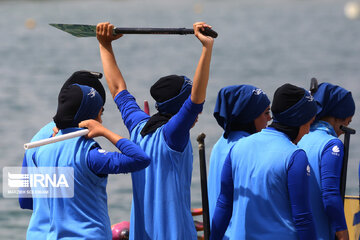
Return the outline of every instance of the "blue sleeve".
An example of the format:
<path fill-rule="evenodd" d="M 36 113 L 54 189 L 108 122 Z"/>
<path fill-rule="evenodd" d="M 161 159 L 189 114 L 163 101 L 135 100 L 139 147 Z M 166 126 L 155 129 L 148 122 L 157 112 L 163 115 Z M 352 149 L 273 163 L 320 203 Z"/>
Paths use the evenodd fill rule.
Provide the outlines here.
<path fill-rule="evenodd" d="M 307 171 L 309 166 L 307 156 L 303 150 L 297 150 L 291 157 L 290 163 L 289 163 L 287 180 L 288 184 L 288 189 L 294 224 L 298 234 L 299 240 L 309 240 L 316 239 L 316 232 L 312 214 L 309 196 L 309 177 L 311 173 Z"/>
<path fill-rule="evenodd" d="M 142 110 L 140 108 L 136 102 L 135 98 L 126 90 L 122 90 L 114 99 L 114 100 L 122 116 L 124 123 L 129 131 L 130 133 L 137 124 L 142 121 L 151 117 L 148 115 Z"/>
<path fill-rule="evenodd" d="M 98 175 L 109 174 L 126 173 L 138 171 L 146 167 L 150 164 L 150 159 L 142 149 L 137 145 L 127 139 L 123 138 L 117 142 L 116 147 L 123 153 L 115 152 L 107 152 L 99 147 L 96 147 L 90 150 L 88 156 L 87 160 L 88 166 L 94 173 Z"/>
<path fill-rule="evenodd" d="M 347 227 L 344 212 L 343 202 L 340 193 L 340 186 L 341 172 L 343 160 L 343 143 L 338 139 L 333 139 L 327 143 L 321 156 L 320 169 L 321 188 L 323 199 L 324 208 L 327 215 L 333 228 L 337 231 L 347 230 Z"/>
<path fill-rule="evenodd" d="M 172 117 L 169 122 L 164 125 L 164 136 L 166 142 L 170 148 L 176 151 L 182 152 L 185 148 L 189 140 L 190 130 L 194 124 L 198 114 L 202 112 L 203 106 L 204 103 L 200 104 L 196 104 L 191 101 L 191 96 L 190 96 L 184 103 L 179 112 Z"/>
<path fill-rule="evenodd" d="M 28 209 L 33 210 L 33 199 L 31 198 L 23 198 L 19 196 L 19 202 L 20 208 L 24 209 Z M 23 169 L 27 167 L 27 164 L 26 155 L 24 155 L 22 167 L 23 168 L 21 172 L 22 174 L 26 174 L 27 172 L 26 173 Z"/>
<path fill-rule="evenodd" d="M 219 196 L 217 201 L 216 206 L 213 217 L 211 221 L 211 230 L 210 239 L 213 240 L 222 239 L 226 231 L 232 216 L 233 202 L 233 192 L 234 190 L 232 174 L 232 169 L 230 153 L 229 153 L 224 163 L 221 176 L 221 188 Z"/>

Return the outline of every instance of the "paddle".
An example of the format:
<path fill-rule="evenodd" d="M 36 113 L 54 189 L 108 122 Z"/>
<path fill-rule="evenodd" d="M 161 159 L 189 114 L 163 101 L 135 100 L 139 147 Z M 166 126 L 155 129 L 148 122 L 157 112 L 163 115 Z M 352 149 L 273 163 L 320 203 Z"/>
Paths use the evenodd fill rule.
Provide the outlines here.
<path fill-rule="evenodd" d="M 310 90 L 312 96 L 318 89 L 318 82 L 316 78 L 312 78 L 311 81 L 310 86 Z"/>
<path fill-rule="evenodd" d="M 44 139 L 37 141 L 31 142 L 24 144 L 24 149 L 26 150 L 28 149 L 37 147 L 53 143 L 81 136 L 83 136 L 89 133 L 89 130 L 87 129 L 83 129 L 77 131 L 61 135 L 49 138 Z"/>
<path fill-rule="evenodd" d="M 208 198 L 206 169 L 205 152 L 205 147 L 204 140 L 206 135 L 202 132 L 197 138 L 199 149 L 200 174 L 201 184 L 202 203 L 203 213 L 204 238 L 206 240 L 210 239 L 210 228 L 209 209 Z"/>
<path fill-rule="evenodd" d="M 349 150 L 350 138 L 350 134 L 355 134 L 356 132 L 354 129 L 341 125 L 340 128 L 345 134 L 344 139 L 344 152 L 342 169 L 341 174 L 340 188 L 340 192 L 343 202 L 344 204 L 345 202 L 345 196 L 346 184 L 347 174 L 348 158 Z M 335 238 L 337 240 L 338 238 L 336 235 Z"/>
<path fill-rule="evenodd" d="M 342 170 L 341 175 L 341 180 L 340 191 L 343 202 L 344 202 L 345 197 L 346 183 L 347 174 L 348 158 L 349 154 L 350 136 L 351 134 L 355 134 L 356 132 L 354 129 L 341 125 L 340 128 L 345 134 L 344 139 L 344 153 Z"/>
<path fill-rule="evenodd" d="M 185 28 L 123 28 L 115 27 L 114 30 L 114 35 L 121 34 L 180 34 L 178 35 L 194 34 L 194 30 Z M 52 26 L 68 33 L 76 37 L 96 37 L 96 25 L 70 24 L 49 24 Z M 209 28 L 205 28 L 205 30 L 201 32 L 206 36 L 210 36 L 214 38 L 218 36 L 217 32 Z"/>

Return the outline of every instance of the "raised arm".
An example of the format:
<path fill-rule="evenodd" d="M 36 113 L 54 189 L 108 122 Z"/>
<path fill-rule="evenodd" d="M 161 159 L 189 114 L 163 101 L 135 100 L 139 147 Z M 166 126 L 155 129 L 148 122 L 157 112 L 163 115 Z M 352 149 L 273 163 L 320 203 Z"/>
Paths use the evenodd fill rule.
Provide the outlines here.
<path fill-rule="evenodd" d="M 164 129 L 165 139 L 168 144 L 173 150 L 182 151 L 185 147 L 188 140 L 189 132 L 190 129 L 194 124 L 198 115 L 198 113 L 202 111 L 202 105 L 205 100 L 207 87 L 209 76 L 211 58 L 214 39 L 208 36 L 202 35 L 199 31 L 206 27 L 212 28 L 203 22 L 198 22 L 193 24 L 195 35 L 203 45 L 201 56 L 198 63 L 193 80 L 193 84 L 190 98 L 191 102 L 185 102 L 182 108 L 167 124 Z"/>
<path fill-rule="evenodd" d="M 119 68 L 116 61 L 112 47 L 112 41 L 120 38 L 123 34 L 117 35 L 113 35 L 114 26 L 108 22 L 103 23 L 99 23 L 96 28 L 96 32 L 99 43 L 100 52 L 103 68 L 104 73 L 108 86 L 113 98 L 120 92 L 126 89 L 126 84 Z"/>
<path fill-rule="evenodd" d="M 205 101 L 207 84 L 208 84 L 209 75 L 211 58 L 214 39 L 208 36 L 202 35 L 199 31 L 206 27 L 212 28 L 203 22 L 197 22 L 193 24 L 195 36 L 199 39 L 203 46 L 201 56 L 197 66 L 195 74 L 193 79 L 193 83 L 191 95 L 191 101 L 196 104 L 203 103 Z"/>

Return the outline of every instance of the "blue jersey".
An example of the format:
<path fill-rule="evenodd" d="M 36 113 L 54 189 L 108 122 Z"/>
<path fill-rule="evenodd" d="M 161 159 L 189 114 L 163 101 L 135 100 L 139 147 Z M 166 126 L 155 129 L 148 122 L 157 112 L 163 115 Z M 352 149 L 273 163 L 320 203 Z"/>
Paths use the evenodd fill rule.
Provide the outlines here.
<path fill-rule="evenodd" d="M 46 201 L 47 204 L 38 208 L 39 212 L 34 210 L 32 218 L 49 219 L 49 228 L 45 239 L 57 239 L 71 237 L 74 239 L 111 239 L 112 235 L 111 231 L 110 220 L 108 215 L 106 191 L 107 177 L 100 177 L 93 173 L 88 167 L 87 160 L 87 156 L 90 149 L 96 142 L 91 139 L 86 139 L 83 137 L 79 137 L 43 146 L 38 148 L 35 155 L 32 159 L 37 167 L 72 167 L 74 170 L 74 198 L 48 198 L 44 199 L 33 197 L 34 206 L 37 206 L 38 201 L 42 202 Z M 59 131 L 59 135 L 78 130 L 75 128 L 71 128 Z M 31 230 L 38 221 L 30 221 L 29 228 Z M 30 236 L 28 239 L 37 239 Z"/>
<path fill-rule="evenodd" d="M 146 169 L 132 173 L 133 189 L 133 198 L 130 225 L 130 239 L 140 239 L 144 240 L 149 239 L 197 239 L 197 235 L 191 213 L 190 187 L 191 181 L 193 160 L 191 144 L 189 138 L 189 131 L 193 124 L 198 114 L 202 109 L 202 104 L 193 104 L 189 98 L 184 104 L 178 113 L 171 118 L 168 123 L 160 127 L 154 132 L 142 137 L 140 133 L 149 118 L 138 106 L 133 96 L 125 90 L 115 96 L 115 101 L 122 115 L 125 124 L 130 132 L 131 140 L 140 146 L 151 158 L 151 163 Z M 181 138 L 181 142 L 176 140 Z"/>
<path fill-rule="evenodd" d="M 127 139 L 123 138 L 116 143 L 116 147 L 123 153 L 113 152 L 108 152 L 100 148 L 99 145 L 91 140 L 91 149 L 86 148 L 83 149 L 82 159 L 85 159 L 86 168 L 81 168 L 85 171 L 88 168 L 91 172 L 88 179 L 82 177 L 82 181 L 89 181 L 97 185 L 97 181 L 94 181 L 94 178 L 101 180 L 103 186 L 99 196 L 96 195 L 98 191 L 92 191 L 94 194 L 94 199 L 102 199 L 106 205 L 106 196 L 104 197 L 105 192 L 106 178 L 107 174 L 126 173 L 140 170 L 149 165 L 150 159 L 139 147 Z M 57 206 L 49 203 L 48 199 L 44 198 L 39 198 L 35 195 L 30 198 L 25 198 L 19 197 L 20 207 L 33 210 L 27 233 L 27 239 L 47 239 L 49 236 L 56 237 L 57 234 L 62 236 L 67 234 L 71 234 L 72 229 L 64 229 L 63 226 L 55 221 L 57 219 L 51 217 L 51 213 L 55 211 L 52 208 Z M 43 147 L 33 148 L 26 151 L 24 156 L 23 167 L 37 167 L 39 160 L 40 153 L 49 148 L 44 146 Z M 35 141 L 51 137 L 53 133 L 54 122 L 51 122 L 45 126 L 33 137 L 32 141 Z M 86 224 L 83 229 L 76 230 L 80 232 L 89 227 L 95 227 L 90 224 Z M 42 162 L 43 165 L 50 166 L 54 160 L 47 162 Z M 66 218 L 70 218 L 75 216 L 65 216 L 60 221 L 60 223 Z M 71 131 L 68 129 L 60 131 L 60 135 L 64 132 Z M 81 195 L 81 191 L 76 191 L 75 195 Z M 105 207 L 103 206 L 101 211 L 106 212 Z M 98 209 L 97 205 L 92 207 Z M 62 150 L 65 155 L 66 150 Z M 55 156 L 49 156 L 50 159 Z M 91 189 L 90 186 L 85 188 Z M 77 227 L 81 227 L 79 223 Z M 109 227 L 109 223 L 105 226 Z M 81 146 L 78 149 L 80 152 Z M 91 198 L 92 195 L 87 196 Z M 23 174 L 25 169 L 23 168 Z"/>
<path fill-rule="evenodd" d="M 210 219 L 212 219 L 216 205 L 217 200 L 220 193 L 221 183 L 221 172 L 227 155 L 230 151 L 231 147 L 241 138 L 249 136 L 250 134 L 244 131 L 234 131 L 229 133 L 229 135 L 227 139 L 222 136 L 220 138 L 216 143 L 213 148 L 210 156 L 210 160 L 208 180 L 208 195 L 209 207 Z M 225 239 L 228 238 L 231 224 L 231 221 L 227 231 L 225 234 Z"/>
<path fill-rule="evenodd" d="M 232 221 L 230 239 L 316 239 L 315 227 L 313 223 L 308 194 L 308 178 L 309 172 L 306 154 L 290 141 L 286 135 L 271 128 L 267 128 L 248 137 L 239 140 L 232 148 L 225 161 L 221 177 L 221 190 L 212 221 L 211 239 L 220 239 L 224 234 L 231 217 Z"/>
<path fill-rule="evenodd" d="M 270 131 L 266 128 L 262 132 L 252 135 L 241 141 L 233 148 L 230 156 L 232 160 L 232 173 L 234 185 L 234 197 L 232 220 L 232 227 L 237 230 L 232 232 L 232 239 L 239 239 L 238 237 L 246 239 L 298 239 L 292 217 L 291 209 L 287 184 L 287 171 L 292 154 L 298 150 L 297 146 L 291 143 L 287 137 L 282 133 L 275 131 Z"/>
<path fill-rule="evenodd" d="M 132 133 L 131 138 L 134 142 L 139 144 L 145 152 L 151 155 L 152 161 L 148 168 L 134 173 L 132 173 L 133 189 L 133 199 L 131 215 L 130 235 L 132 239 L 197 239 L 191 211 L 190 189 L 192 173 L 192 148 L 189 140 L 184 152 L 178 152 L 171 149 L 165 142 L 163 134 L 163 126 L 159 128 L 153 133 L 141 138 L 140 132 L 145 122 L 134 129 Z"/>
<path fill-rule="evenodd" d="M 314 220 L 318 234 L 319 239 L 334 239 L 336 231 L 346 230 L 347 228 L 345 219 L 343 203 L 340 194 L 340 183 L 343 155 L 343 143 L 336 137 L 336 134 L 331 125 L 320 120 L 312 125 L 310 133 L 304 136 L 298 144 L 299 147 L 305 150 L 308 156 L 310 166 L 313 173 L 310 179 L 310 194 Z"/>
<path fill-rule="evenodd" d="M 40 198 L 36 201 L 33 201 L 32 198 L 20 198 L 19 201 L 22 208 L 31 209 L 35 212 L 38 214 L 32 214 L 27 231 L 26 239 L 47 239 L 47 234 L 50 229 L 50 223 L 48 202 L 46 198 Z M 53 131 L 53 127 L 55 127 L 55 122 L 51 122 L 46 125 L 32 138 L 31 142 L 40 140 L 51 137 Z M 23 166 L 26 167 L 35 167 L 35 161 L 36 153 L 39 148 L 33 148 L 25 151 Z"/>

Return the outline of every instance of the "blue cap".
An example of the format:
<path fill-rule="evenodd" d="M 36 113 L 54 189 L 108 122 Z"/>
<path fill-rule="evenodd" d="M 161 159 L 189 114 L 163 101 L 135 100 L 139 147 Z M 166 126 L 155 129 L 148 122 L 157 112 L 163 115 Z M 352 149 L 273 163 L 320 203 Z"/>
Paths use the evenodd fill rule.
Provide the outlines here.
<path fill-rule="evenodd" d="M 82 100 L 80 106 L 77 111 L 75 117 L 74 115 L 73 125 L 77 125 L 82 121 L 90 119 L 96 119 L 103 105 L 103 101 L 102 98 L 98 92 L 93 88 L 88 86 L 76 84 L 72 84 L 79 87 L 81 87 L 80 88 L 82 92 Z"/>
<path fill-rule="evenodd" d="M 355 115 L 355 103 L 353 98 L 351 92 L 339 86 L 328 83 L 321 83 L 318 88 L 318 89 L 314 95 L 315 100 L 319 102 L 322 106 L 322 110 L 317 116 L 318 120 L 322 117 L 330 116 L 335 118 L 344 119 L 351 116 Z"/>
<path fill-rule="evenodd" d="M 250 85 L 235 85 L 222 88 L 218 94 L 214 112 L 213 114 L 218 123 L 225 131 L 225 133 L 229 133 L 231 124 L 244 124 L 249 123 L 258 117 L 262 113 L 263 113 L 270 104 L 270 101 L 265 93 L 260 89 Z"/>

